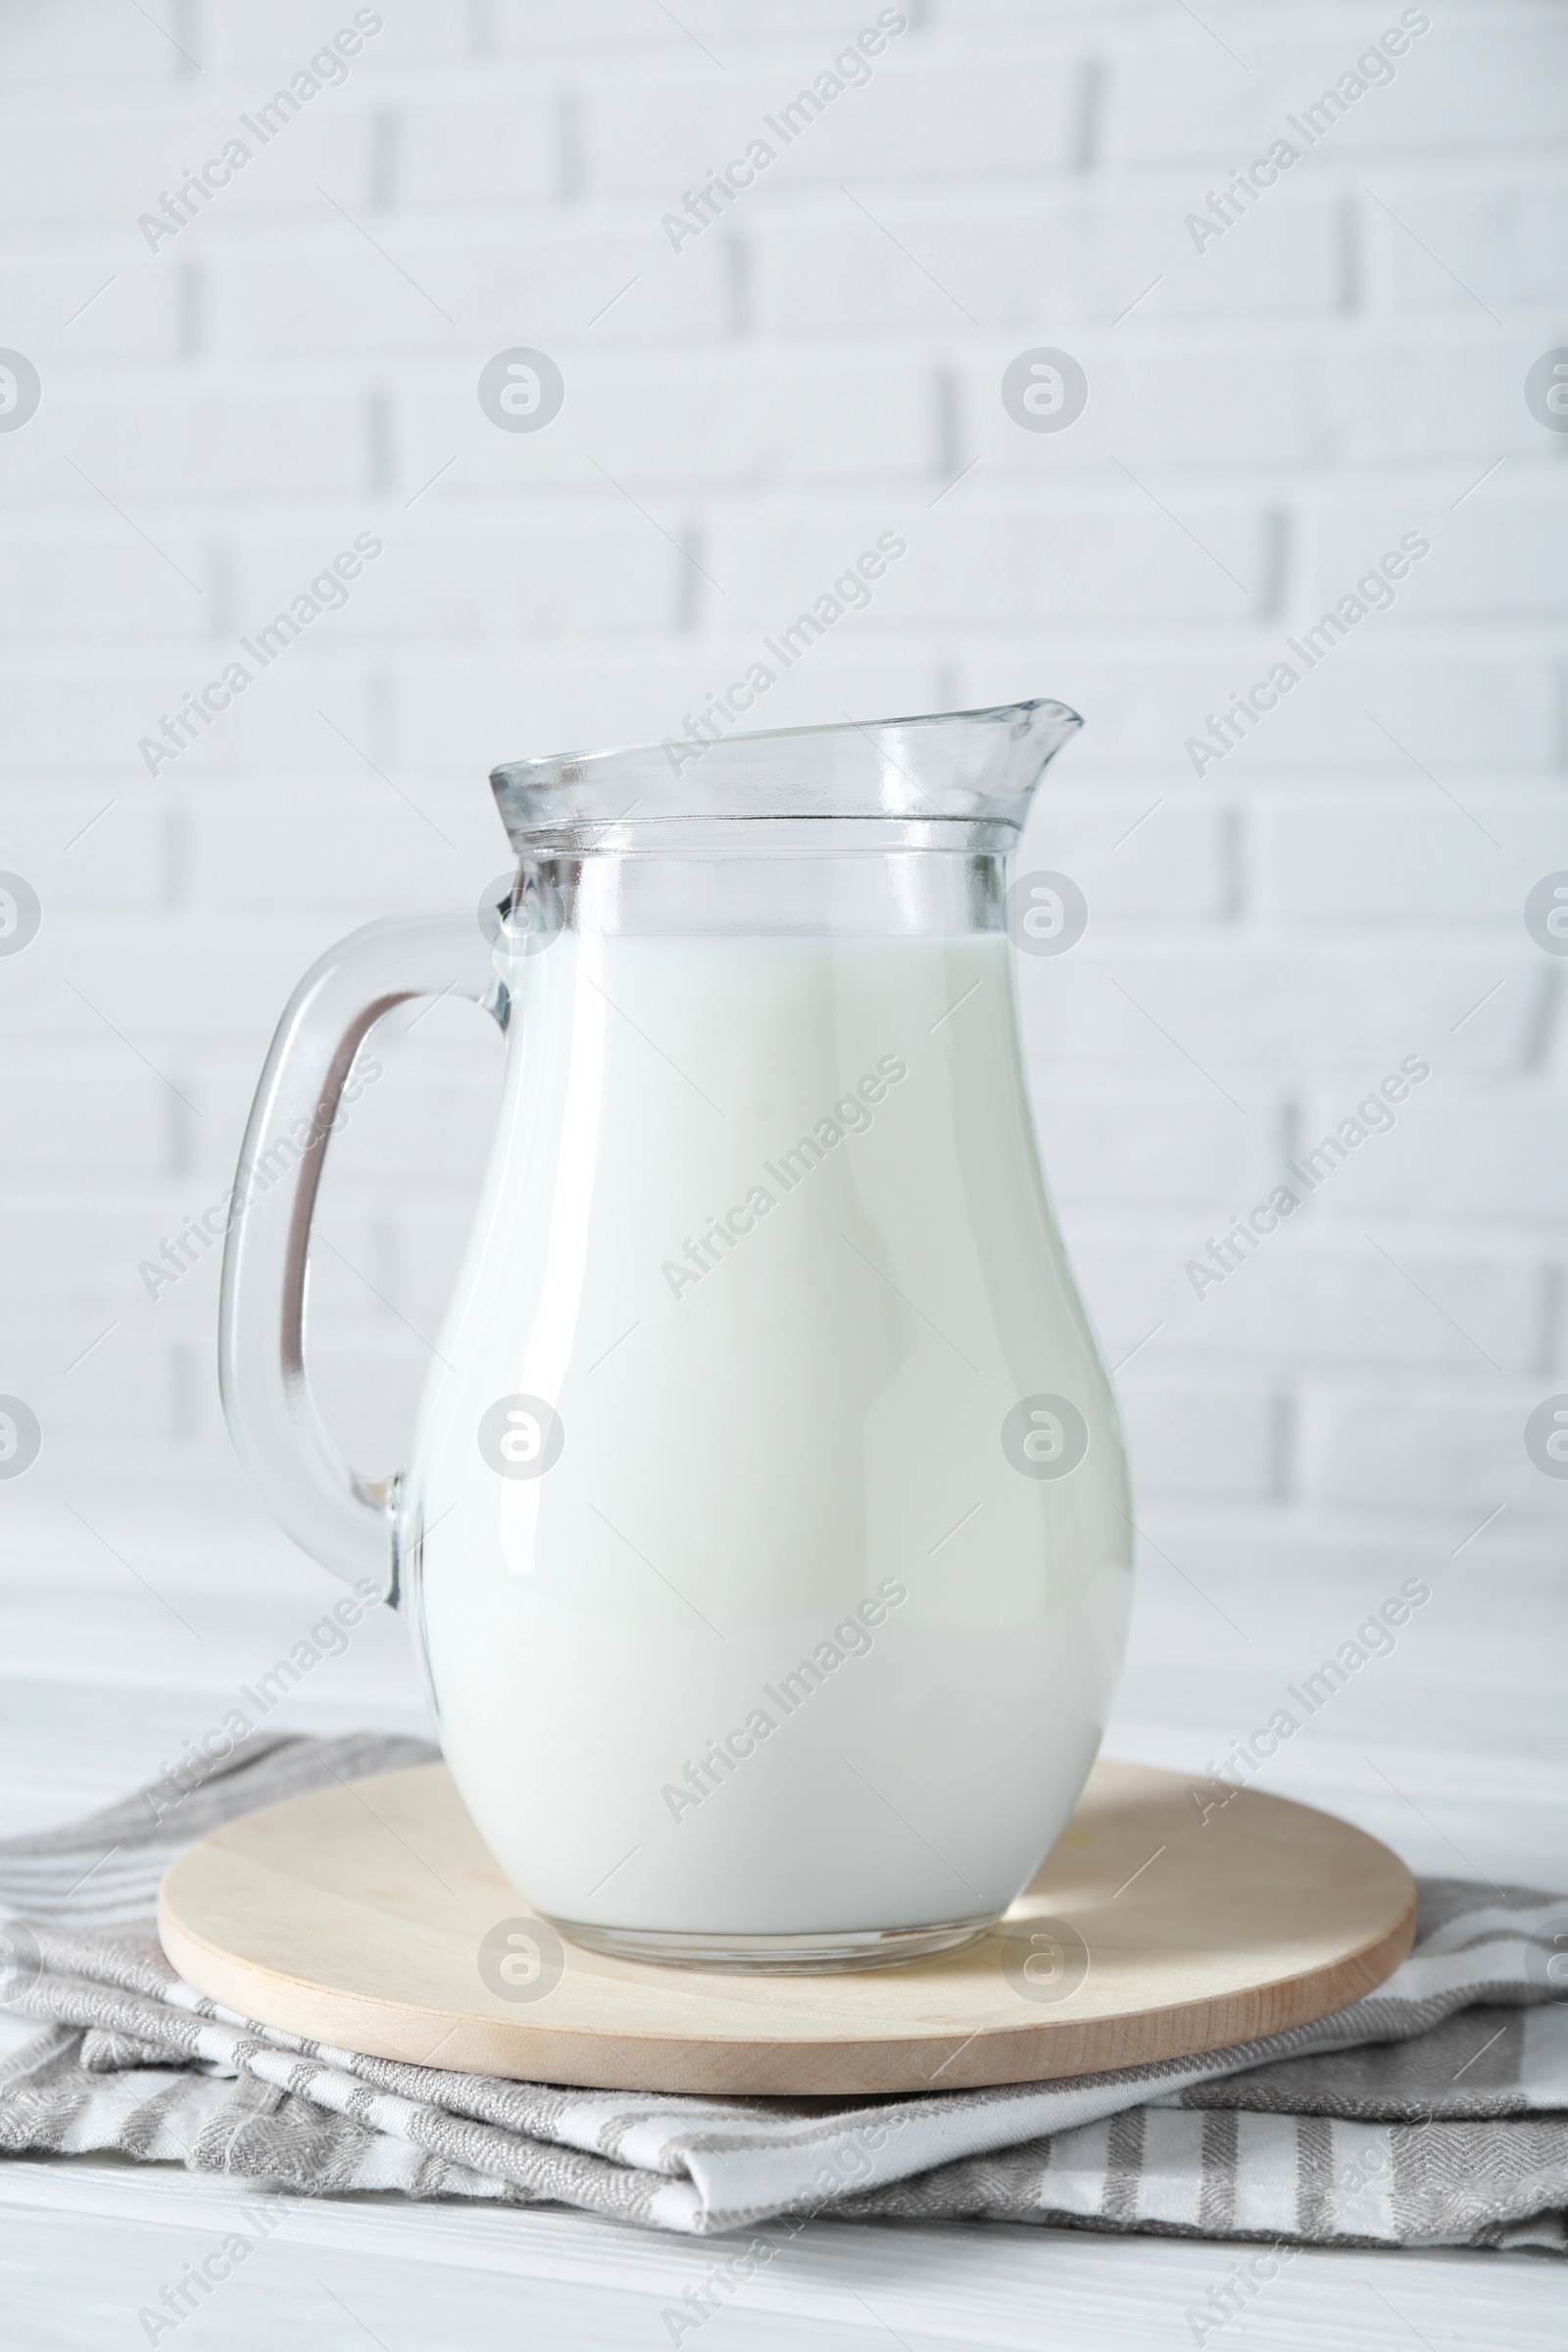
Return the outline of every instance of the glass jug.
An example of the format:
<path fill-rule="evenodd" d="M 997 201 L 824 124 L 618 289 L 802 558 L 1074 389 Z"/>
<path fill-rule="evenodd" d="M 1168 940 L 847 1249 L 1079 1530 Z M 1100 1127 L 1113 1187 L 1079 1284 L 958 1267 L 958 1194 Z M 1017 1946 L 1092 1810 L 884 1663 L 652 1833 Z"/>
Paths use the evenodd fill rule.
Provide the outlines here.
<path fill-rule="evenodd" d="M 220 1360 L 225 1408 L 240 1459 L 289 1535 L 330 1568 L 373 1587 L 408 1616 L 456 1785 L 496 1860 L 561 1936 L 603 1952 L 710 1967 L 830 1969 L 916 1957 L 983 1934 L 1027 1884 L 1068 1819 L 1096 1753 L 1124 1648 L 1131 1586 L 1130 1496 L 1112 1391 L 1063 1255 L 1036 1151 L 1017 1038 L 1006 863 L 1044 765 L 1081 722 L 1057 702 L 520 761 L 491 777 L 517 871 L 489 923 L 430 918 L 370 924 L 315 966 L 283 1014 L 248 1126 L 223 1273 Z M 403 1474 L 379 1486 L 345 1466 L 313 1406 L 302 1348 L 310 1217 L 344 1082 L 374 1020 L 413 995 L 468 995 L 507 1032 L 505 1093 L 477 1215 Z"/>

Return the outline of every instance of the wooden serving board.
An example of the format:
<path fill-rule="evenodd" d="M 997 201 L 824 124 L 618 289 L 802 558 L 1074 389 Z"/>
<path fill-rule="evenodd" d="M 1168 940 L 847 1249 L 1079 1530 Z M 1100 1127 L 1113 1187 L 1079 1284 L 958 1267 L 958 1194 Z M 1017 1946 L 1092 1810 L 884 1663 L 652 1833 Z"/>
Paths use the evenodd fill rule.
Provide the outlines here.
<path fill-rule="evenodd" d="M 1056 2078 L 1202 2052 L 1312 2021 L 1369 1992 L 1398 1965 L 1414 1935 L 1415 1886 L 1403 1864 L 1378 1841 L 1330 1815 L 1250 1789 L 1200 1816 L 1185 1777 L 1102 1759 L 1054 1851 L 1000 1928 L 962 1950 L 885 1969 L 793 1977 L 710 1973 L 618 1961 L 559 1941 L 491 1859 L 440 1763 L 290 1799 L 233 1822 L 181 1854 L 164 1878 L 159 1920 L 166 1954 L 187 1982 L 227 2008 L 288 2033 L 362 2053 L 502 2077 L 593 2087 L 723 2094 L 905 2093 Z"/>

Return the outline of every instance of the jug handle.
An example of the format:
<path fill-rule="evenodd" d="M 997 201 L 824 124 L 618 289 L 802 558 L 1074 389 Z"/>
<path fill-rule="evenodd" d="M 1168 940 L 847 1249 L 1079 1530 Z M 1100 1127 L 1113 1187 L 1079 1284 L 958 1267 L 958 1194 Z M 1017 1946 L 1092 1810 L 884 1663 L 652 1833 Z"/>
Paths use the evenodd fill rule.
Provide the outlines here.
<path fill-rule="evenodd" d="M 375 1021 L 411 997 L 463 995 L 489 1010 L 505 1030 L 511 999 L 474 918 L 419 917 L 375 921 L 344 939 L 314 965 L 296 988 L 275 1032 L 245 1131 L 225 1239 L 220 1318 L 220 1384 L 228 1428 L 241 1464 L 286 1533 L 318 1561 L 360 1589 L 368 1578 L 379 1598 L 395 1599 L 396 1481 L 364 1478 L 346 1463 L 316 1408 L 304 1360 L 303 1328 L 311 1225 L 326 1152 L 354 1058 Z"/>

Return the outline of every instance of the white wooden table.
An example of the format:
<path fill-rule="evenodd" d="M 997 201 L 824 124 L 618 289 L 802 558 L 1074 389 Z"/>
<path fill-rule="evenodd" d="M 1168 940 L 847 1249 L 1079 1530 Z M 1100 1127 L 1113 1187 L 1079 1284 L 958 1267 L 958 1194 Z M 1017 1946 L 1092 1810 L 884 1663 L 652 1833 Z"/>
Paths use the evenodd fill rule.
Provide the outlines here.
<path fill-rule="evenodd" d="M 1132 1656 L 1106 1745 L 1113 1752 L 1201 1772 L 1411 1572 L 1426 1575 L 1434 1593 L 1390 1657 L 1374 1661 L 1294 1742 L 1271 1787 L 1335 1808 L 1393 1843 L 1416 1870 L 1568 1886 L 1568 1799 L 1559 1765 L 1568 1599 L 1493 1549 L 1393 1541 L 1388 1560 L 1311 1587 L 1272 1566 L 1263 1535 L 1245 1574 L 1205 1571 L 1200 1592 L 1156 1555 L 1144 1570 Z M 17 1830 L 72 1817 L 151 1776 L 317 1619 L 333 1591 L 242 1502 L 198 1512 L 176 1495 L 136 1504 L 76 1497 L 118 1559 L 45 1492 L 5 1496 L 0 1598 L 0 1819 Z M 266 2244 L 178 2328 L 179 2343 L 270 2352 L 294 2334 L 314 2352 L 668 2345 L 664 2308 L 712 2267 L 716 2249 L 557 2211 L 499 2211 L 347 2198 L 293 2201 Z M 701 2330 L 704 2352 L 738 2346 L 944 2346 L 1178 2347 L 1197 2340 L 1187 2313 L 1227 2276 L 1235 2251 L 1222 2245 L 987 2225 L 933 2227 L 817 2222 Z M 144 2345 L 138 2312 L 229 2231 L 246 2199 L 236 2185 L 104 2158 L 0 2159 L 0 2301 L 8 2347 Z M 1244 2352 L 1334 2347 L 1561 2348 L 1568 2334 L 1568 2275 L 1548 2257 L 1305 2251 L 1215 2341 Z M 424 1728 L 402 1628 L 374 1620 L 270 1718 L 283 1729 Z M 1162 1526 L 1155 1538 L 1175 1561 L 1181 1533 Z"/>

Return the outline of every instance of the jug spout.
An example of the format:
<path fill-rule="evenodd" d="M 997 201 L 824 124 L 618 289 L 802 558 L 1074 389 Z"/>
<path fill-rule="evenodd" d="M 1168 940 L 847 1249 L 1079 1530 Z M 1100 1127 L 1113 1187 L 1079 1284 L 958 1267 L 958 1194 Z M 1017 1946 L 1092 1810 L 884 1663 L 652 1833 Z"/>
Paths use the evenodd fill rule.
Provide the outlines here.
<path fill-rule="evenodd" d="M 1083 723 L 1078 714 L 1059 700 L 1038 698 L 997 707 L 936 714 L 749 733 L 723 733 L 711 719 L 716 704 L 702 715 L 713 731 L 608 751 L 564 753 L 505 762 L 492 771 L 491 782 L 509 838 L 519 856 L 591 849 L 597 835 L 635 816 L 637 824 L 695 819 L 895 819 L 903 822 L 998 826 L 1016 835 L 1046 764 Z"/>

